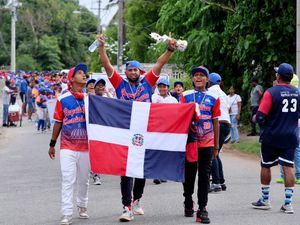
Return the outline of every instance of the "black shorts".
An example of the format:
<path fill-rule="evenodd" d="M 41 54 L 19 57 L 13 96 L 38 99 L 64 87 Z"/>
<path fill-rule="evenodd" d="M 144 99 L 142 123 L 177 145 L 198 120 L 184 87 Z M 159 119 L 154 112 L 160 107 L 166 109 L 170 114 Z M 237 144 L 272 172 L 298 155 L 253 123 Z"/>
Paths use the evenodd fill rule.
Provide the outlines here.
<path fill-rule="evenodd" d="M 285 148 L 287 149 L 282 148 L 278 148 L 274 146 L 263 144 L 261 146 L 261 166 L 265 168 L 269 168 L 275 166 L 279 164 L 283 166 L 292 167 L 294 166 L 294 155 L 295 149 L 293 148 Z"/>

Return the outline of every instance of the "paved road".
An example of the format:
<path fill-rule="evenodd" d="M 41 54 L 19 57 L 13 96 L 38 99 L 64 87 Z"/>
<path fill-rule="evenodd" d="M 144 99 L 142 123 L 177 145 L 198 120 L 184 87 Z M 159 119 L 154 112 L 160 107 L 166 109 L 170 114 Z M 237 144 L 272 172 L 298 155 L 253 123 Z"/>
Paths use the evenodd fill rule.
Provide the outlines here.
<path fill-rule="evenodd" d="M 48 158 L 47 151 L 50 134 L 37 134 L 34 129 L 34 124 L 25 122 L 23 127 L 2 129 L 0 139 L 0 225 L 57 225 L 60 217 L 60 181 L 59 160 L 52 161 Z M 219 225 L 253 225 L 274 225 L 278 224 L 300 225 L 300 208 L 299 187 L 296 187 L 294 201 L 295 215 L 287 215 L 280 213 L 279 209 L 283 200 L 283 186 L 278 184 L 272 184 L 271 194 L 273 209 L 269 211 L 257 211 L 250 208 L 250 202 L 257 200 L 259 191 L 259 164 L 258 159 L 249 157 L 232 151 L 224 151 L 223 156 L 227 181 L 228 191 L 217 194 L 210 194 L 208 208 L 212 224 Z M 142 202 L 146 215 L 138 217 L 131 224 L 161 224 L 168 225 L 195 224 L 194 218 L 183 218 L 183 201 L 181 184 L 170 182 L 160 185 L 154 185 L 149 179 L 145 188 L 145 192 Z M 102 186 L 90 186 L 90 195 L 89 209 L 90 219 L 85 221 L 75 218 L 73 223 L 78 225 L 119 224 L 117 219 L 121 212 L 119 178 L 112 176 L 104 176 Z M 278 173 L 278 167 L 273 171 Z"/>

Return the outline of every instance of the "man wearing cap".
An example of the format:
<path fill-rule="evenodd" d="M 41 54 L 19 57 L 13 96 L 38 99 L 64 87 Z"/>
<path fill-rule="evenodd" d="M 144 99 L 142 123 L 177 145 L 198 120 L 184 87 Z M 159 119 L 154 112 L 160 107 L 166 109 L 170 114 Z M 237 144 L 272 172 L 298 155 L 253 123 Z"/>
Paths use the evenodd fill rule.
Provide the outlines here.
<path fill-rule="evenodd" d="M 52 136 L 49 146 L 50 146 L 48 153 L 51 159 L 55 159 L 55 145 L 58 137 L 61 131 L 60 159 L 62 179 L 62 191 L 61 208 L 62 218 L 60 224 L 63 225 L 68 225 L 72 223 L 73 205 L 73 197 L 74 185 L 77 180 L 77 198 L 76 203 L 79 214 L 79 218 L 86 219 L 89 217 L 87 213 L 88 196 L 89 176 L 90 166 L 88 149 L 88 145 L 84 104 L 84 96 L 83 89 L 86 83 L 86 78 L 87 66 L 84 64 L 79 64 L 68 72 L 69 88 L 57 99 L 54 115 L 55 124 L 54 124 Z"/>
<path fill-rule="evenodd" d="M 278 85 L 277 85 L 266 90 L 264 94 L 256 116 L 256 120 L 261 128 L 260 140 L 261 144 L 261 171 L 260 175 L 261 183 L 261 190 L 262 194 L 260 199 L 256 202 L 252 203 L 253 208 L 266 210 L 271 208 L 269 197 L 270 184 L 271 180 L 271 167 L 279 164 L 283 166 L 285 190 L 285 200 L 280 210 L 285 213 L 291 214 L 294 213 L 293 208 L 291 203 L 294 191 L 294 184 L 295 180 L 293 171 L 294 161 L 294 152 L 298 144 L 298 121 L 300 109 L 299 106 L 299 89 L 292 86 L 290 83 L 293 77 L 294 70 L 290 64 L 282 63 L 279 67 L 275 69 L 277 77 Z"/>
<path fill-rule="evenodd" d="M 138 61 L 128 61 L 126 64 L 126 70 L 125 74 L 127 78 L 123 79 L 119 74 L 112 66 L 105 50 L 105 39 L 103 35 L 98 35 L 97 38 L 100 43 L 99 50 L 100 61 L 105 69 L 109 79 L 116 91 L 116 95 L 118 99 L 133 101 L 147 102 L 151 102 L 152 89 L 159 77 L 162 67 L 167 63 L 176 47 L 176 40 L 170 40 L 166 51 L 160 56 L 152 69 L 146 73 L 144 78 L 140 80 L 140 75 L 144 74 L 145 72 Z M 121 190 L 122 196 L 123 212 L 119 219 L 122 222 L 131 221 L 133 218 L 133 214 L 140 215 L 145 214 L 140 205 L 140 199 L 142 196 L 145 184 L 145 179 L 141 179 L 135 178 L 134 183 L 132 178 L 124 176 L 121 179 Z M 132 196 L 132 190 L 133 192 L 133 199 Z"/>
<path fill-rule="evenodd" d="M 221 76 L 217 73 L 210 73 L 209 76 L 209 86 L 208 91 L 212 92 L 216 96 L 220 99 L 220 106 L 221 116 L 218 118 L 219 122 L 220 129 L 219 142 L 219 153 L 224 143 L 230 132 L 231 125 L 230 123 L 229 108 L 230 110 L 229 102 L 228 98 L 225 92 L 220 88 L 221 80 L 222 80 Z M 210 187 L 210 192 L 217 192 L 222 190 L 225 191 L 226 189 L 225 181 L 224 177 L 222 161 L 220 157 L 220 155 L 218 154 L 216 158 L 212 160 L 212 168 L 211 172 L 212 176 L 212 183 Z"/>
<path fill-rule="evenodd" d="M 188 103 L 192 102 L 196 104 L 196 114 L 189 135 L 193 134 L 195 141 L 194 149 L 187 149 L 185 168 L 185 182 L 183 183 L 184 191 L 183 196 L 185 197 L 184 204 L 184 215 L 187 217 L 193 217 L 194 213 L 194 209 L 192 196 L 194 191 L 194 187 L 197 171 L 198 169 L 198 189 L 197 193 L 198 201 L 198 208 L 196 216 L 196 222 L 205 223 L 210 223 L 210 221 L 206 207 L 208 200 L 208 190 L 212 159 L 217 156 L 219 149 L 219 126 L 218 117 L 221 115 L 220 110 L 220 101 L 215 93 L 206 90 L 206 85 L 207 87 L 209 73 L 208 69 L 200 65 L 199 67 L 193 68 L 191 72 L 194 89 L 183 92 L 181 99 L 181 103 Z"/>
<path fill-rule="evenodd" d="M 184 90 L 184 85 L 182 81 L 175 81 L 174 84 L 174 89 L 175 90 L 171 91 L 171 95 L 175 98 L 176 98 L 179 103 L 180 101 L 180 97 L 182 94 Z"/>

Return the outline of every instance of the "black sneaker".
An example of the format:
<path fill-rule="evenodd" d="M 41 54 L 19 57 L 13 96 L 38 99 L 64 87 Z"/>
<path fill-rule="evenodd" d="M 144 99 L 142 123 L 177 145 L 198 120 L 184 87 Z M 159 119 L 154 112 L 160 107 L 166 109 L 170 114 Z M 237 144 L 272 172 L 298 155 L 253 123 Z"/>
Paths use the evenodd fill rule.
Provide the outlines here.
<path fill-rule="evenodd" d="M 200 210 L 199 208 L 197 211 L 196 218 L 196 222 L 202 223 L 205 224 L 209 224 L 210 222 L 210 220 L 208 216 L 208 212 L 207 212 L 206 208 L 204 208 Z"/>
<path fill-rule="evenodd" d="M 155 179 L 154 178 L 153 183 L 159 185 L 157 184 L 161 184 L 161 181 L 159 179 Z"/>
<path fill-rule="evenodd" d="M 227 187 L 225 183 L 224 183 L 220 185 L 222 186 L 221 187 L 222 191 L 226 191 Z"/>

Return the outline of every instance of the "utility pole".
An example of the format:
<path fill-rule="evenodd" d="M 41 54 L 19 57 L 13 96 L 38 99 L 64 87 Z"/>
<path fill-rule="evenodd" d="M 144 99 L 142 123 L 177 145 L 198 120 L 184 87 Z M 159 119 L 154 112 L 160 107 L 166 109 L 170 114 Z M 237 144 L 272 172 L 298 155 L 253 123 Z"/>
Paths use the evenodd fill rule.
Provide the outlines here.
<path fill-rule="evenodd" d="M 119 6 L 118 13 L 118 47 L 117 64 L 118 70 L 120 70 L 123 63 L 123 48 L 125 36 L 124 27 L 124 0 L 119 0 L 118 3 L 118 8 Z"/>
<path fill-rule="evenodd" d="M 300 78 L 300 2 L 297 0 L 296 3 L 297 1 L 296 5 L 297 3 L 296 10 L 297 15 L 296 24 L 296 73 L 299 78 Z"/>
<path fill-rule="evenodd" d="M 102 33 L 101 20 L 101 0 L 98 0 L 98 23 L 97 30 L 97 34 L 101 34 Z"/>
<path fill-rule="evenodd" d="M 14 72 L 16 71 L 16 45 L 15 32 L 16 32 L 15 28 L 17 19 L 16 4 L 15 4 L 17 0 L 12 0 L 11 13 L 11 71 Z"/>

